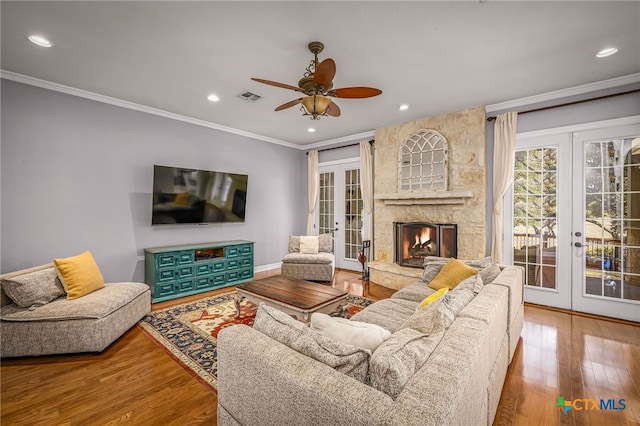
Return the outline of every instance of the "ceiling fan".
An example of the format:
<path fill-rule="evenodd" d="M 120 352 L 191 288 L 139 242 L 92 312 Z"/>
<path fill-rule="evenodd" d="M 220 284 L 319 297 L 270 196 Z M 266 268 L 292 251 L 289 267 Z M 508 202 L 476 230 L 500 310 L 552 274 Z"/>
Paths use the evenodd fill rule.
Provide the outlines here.
<path fill-rule="evenodd" d="M 277 107 L 274 111 L 280 111 L 291 107 L 300 104 L 303 115 L 308 116 L 313 120 L 318 120 L 322 116 L 329 116 L 338 117 L 341 113 L 340 108 L 329 98 L 366 98 L 379 95 L 383 92 L 377 88 L 363 87 L 349 87 L 333 89 L 333 81 L 336 71 L 336 65 L 334 59 L 328 58 L 319 63 L 318 55 L 324 48 L 323 42 L 315 41 L 308 44 L 308 48 L 314 56 L 298 83 L 298 87 L 273 81 L 256 78 L 250 78 L 258 82 L 303 93 L 305 96 L 288 102 Z"/>

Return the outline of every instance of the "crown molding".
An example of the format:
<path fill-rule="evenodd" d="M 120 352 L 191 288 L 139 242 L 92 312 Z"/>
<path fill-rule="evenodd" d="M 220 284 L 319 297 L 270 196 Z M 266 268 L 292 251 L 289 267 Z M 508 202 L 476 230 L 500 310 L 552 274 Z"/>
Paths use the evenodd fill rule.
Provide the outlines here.
<path fill-rule="evenodd" d="M 193 118 L 119 99 L 72 87 L 24 75 L 4 70 L 0 70 L 0 78 L 34 86 L 51 90 L 124 108 L 159 116 L 217 130 L 267 142 L 285 146 L 290 148 L 305 149 L 296 144 L 238 129 L 221 125 L 203 120 Z"/>
<path fill-rule="evenodd" d="M 551 101 L 568 97 L 626 85 L 640 82 L 640 73 L 635 73 L 629 75 L 587 84 L 545 93 L 541 94 L 499 103 L 488 105 L 486 107 L 487 113 L 491 113 L 504 110 L 509 110 L 542 102 Z"/>
<path fill-rule="evenodd" d="M 316 148 L 321 148 L 330 145 L 347 142 L 353 142 L 356 140 L 360 140 L 369 139 L 373 138 L 376 131 L 372 130 L 370 131 L 364 132 L 333 139 L 319 142 L 302 146 L 301 149 L 306 150 L 312 150 Z"/>

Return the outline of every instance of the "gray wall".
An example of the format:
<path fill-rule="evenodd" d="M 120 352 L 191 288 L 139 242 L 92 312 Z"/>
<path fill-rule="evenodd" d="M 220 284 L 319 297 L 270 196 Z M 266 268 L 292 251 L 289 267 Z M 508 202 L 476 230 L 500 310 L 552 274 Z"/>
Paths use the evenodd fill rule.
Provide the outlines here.
<path fill-rule="evenodd" d="M 1 271 L 6 272 L 49 262 L 54 258 L 76 255 L 86 249 L 92 251 L 107 281 L 129 280 L 140 281 L 144 279 L 143 249 L 147 247 L 238 239 L 255 240 L 255 263 L 256 267 L 278 263 L 287 250 L 288 236 L 304 230 L 306 214 L 301 198 L 306 196 L 306 157 L 303 151 L 27 85 L 2 79 L 1 92 L 1 196 L 0 229 Z M 154 164 L 249 174 L 246 222 L 242 224 L 181 225 L 151 226 L 152 169 Z"/>

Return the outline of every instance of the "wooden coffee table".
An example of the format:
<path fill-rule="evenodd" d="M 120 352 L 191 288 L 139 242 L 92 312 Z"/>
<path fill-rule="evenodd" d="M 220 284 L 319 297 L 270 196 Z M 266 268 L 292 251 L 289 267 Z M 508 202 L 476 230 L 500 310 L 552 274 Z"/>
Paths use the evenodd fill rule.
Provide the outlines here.
<path fill-rule="evenodd" d="M 305 323 L 310 321 L 311 314 L 315 312 L 329 313 L 336 309 L 346 298 L 348 292 L 324 285 L 279 275 L 244 283 L 236 286 L 237 292 L 235 304 L 237 310 L 236 319 L 240 314 L 240 301 L 245 298 L 257 305 L 262 302 L 269 306 L 274 307 L 288 314 Z"/>

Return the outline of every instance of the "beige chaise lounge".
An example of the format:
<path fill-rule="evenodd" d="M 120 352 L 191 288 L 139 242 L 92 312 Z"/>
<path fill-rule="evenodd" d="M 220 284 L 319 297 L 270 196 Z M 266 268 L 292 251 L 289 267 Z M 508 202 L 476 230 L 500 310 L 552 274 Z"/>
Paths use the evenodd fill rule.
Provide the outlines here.
<path fill-rule="evenodd" d="M 0 289 L 1 310 L 0 315 L 0 357 L 14 357 L 86 352 L 101 352 L 148 313 L 151 307 L 149 287 L 145 283 L 123 282 L 121 283 L 108 283 L 102 288 L 75 300 L 69 300 L 63 295 L 41 306 L 20 307 L 10 299 L 4 289 Z M 0 279 L 13 280 L 28 280 L 31 274 L 54 269 L 54 265 L 52 263 L 1 275 Z"/>

